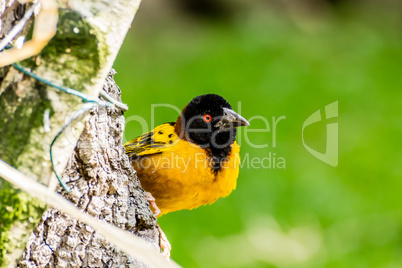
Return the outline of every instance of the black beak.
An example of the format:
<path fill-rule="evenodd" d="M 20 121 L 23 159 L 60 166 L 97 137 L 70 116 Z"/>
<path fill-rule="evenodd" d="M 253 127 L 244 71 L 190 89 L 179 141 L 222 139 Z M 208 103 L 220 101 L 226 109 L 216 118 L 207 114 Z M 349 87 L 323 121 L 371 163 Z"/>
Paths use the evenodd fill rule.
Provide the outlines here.
<path fill-rule="evenodd" d="M 214 127 L 221 129 L 219 130 L 233 128 L 243 126 L 248 126 L 250 125 L 248 121 L 240 115 L 235 112 L 232 110 L 227 108 L 223 108 L 224 112 L 224 114 L 219 121 L 219 122 L 214 125 Z"/>

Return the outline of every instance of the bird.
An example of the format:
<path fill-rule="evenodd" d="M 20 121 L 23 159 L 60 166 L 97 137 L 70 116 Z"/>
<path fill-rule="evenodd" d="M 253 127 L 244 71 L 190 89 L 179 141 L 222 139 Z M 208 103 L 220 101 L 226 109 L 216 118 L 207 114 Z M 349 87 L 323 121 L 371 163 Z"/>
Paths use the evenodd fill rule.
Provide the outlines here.
<path fill-rule="evenodd" d="M 208 204 L 213 204 L 218 198 L 228 196 L 236 187 L 239 172 L 240 158 L 240 148 L 235 139 L 238 127 L 250 125 L 248 121 L 233 110 L 230 104 L 222 97 L 216 94 L 205 94 L 193 98 L 182 110 L 176 121 L 162 124 L 136 138 L 125 143 L 124 147 L 133 167 L 136 171 L 143 188 L 147 193 L 147 198 L 157 217 L 179 210 L 192 209 Z M 166 239 L 164 246 L 170 250 L 171 246 Z M 162 233 L 162 241 L 167 237 Z"/>

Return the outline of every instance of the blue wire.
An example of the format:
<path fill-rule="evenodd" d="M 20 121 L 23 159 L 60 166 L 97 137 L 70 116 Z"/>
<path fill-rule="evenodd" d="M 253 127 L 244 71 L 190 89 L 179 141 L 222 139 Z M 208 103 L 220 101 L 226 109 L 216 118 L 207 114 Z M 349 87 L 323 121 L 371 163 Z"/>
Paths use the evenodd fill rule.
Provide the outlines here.
<path fill-rule="evenodd" d="M 91 102 L 92 106 L 88 106 L 87 108 L 82 108 L 78 111 L 76 115 L 71 117 L 68 123 L 65 124 L 62 128 L 57 134 L 52 141 L 50 147 L 50 156 L 52 167 L 56 176 L 57 179 L 64 189 L 68 194 L 71 192 L 69 188 L 61 179 L 58 175 L 54 166 L 53 158 L 53 154 L 52 149 L 54 144 L 58 138 L 72 122 L 85 112 L 92 108 L 96 106 L 96 104 L 95 102 Z"/>
<path fill-rule="evenodd" d="M 23 67 L 17 64 L 18 63 L 13 63 L 12 66 L 18 70 L 34 78 L 35 79 L 40 81 L 46 84 L 62 91 L 69 94 L 77 96 L 81 98 L 83 102 L 94 102 L 100 104 L 100 102 L 96 100 L 87 98 L 87 95 L 79 91 L 66 87 L 56 85 L 51 82 L 46 80 L 27 70 Z M 106 107 L 111 107 L 111 104 L 108 106 L 106 102 Z"/>
<path fill-rule="evenodd" d="M 71 192 L 69 188 L 61 179 L 58 175 L 55 168 L 53 159 L 53 155 L 52 150 L 53 146 L 57 139 L 67 127 L 70 124 L 65 124 L 61 130 L 60 130 L 52 141 L 51 143 L 49 153 L 50 151 L 50 158 L 52 167 L 55 175 L 57 179 L 65 191 L 69 194 Z M 71 123 L 70 121 L 69 123 Z"/>
<path fill-rule="evenodd" d="M 56 85 L 51 82 L 46 80 L 27 70 L 23 67 L 17 64 L 18 63 L 13 63 L 12 66 L 25 74 L 32 77 L 37 80 L 42 82 L 45 84 L 60 90 L 64 92 L 81 98 L 83 102 L 96 104 L 101 105 L 112 108 L 113 104 L 109 102 L 102 102 L 94 99 L 90 99 L 83 93 L 73 89 L 66 87 Z M 70 119 L 68 123 L 63 126 L 63 127 L 57 134 L 52 141 L 50 145 L 50 158 L 52 167 L 55 175 L 57 179 L 65 191 L 69 194 L 71 193 L 69 188 L 61 179 L 57 173 L 54 165 L 52 149 L 53 149 L 53 146 L 57 139 L 72 122 L 79 116 L 84 112 L 94 107 L 95 106 L 91 106 L 85 109 L 82 109 L 81 113 L 79 113 L 75 116 Z"/>

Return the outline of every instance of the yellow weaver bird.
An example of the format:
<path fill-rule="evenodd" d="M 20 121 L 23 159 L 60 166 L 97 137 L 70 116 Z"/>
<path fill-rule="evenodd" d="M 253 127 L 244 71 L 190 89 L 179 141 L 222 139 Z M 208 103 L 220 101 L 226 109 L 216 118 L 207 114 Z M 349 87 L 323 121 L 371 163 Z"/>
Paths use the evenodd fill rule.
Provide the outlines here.
<path fill-rule="evenodd" d="M 170 212 L 185 209 L 191 209 L 215 202 L 218 198 L 227 196 L 235 189 L 239 171 L 240 158 L 239 153 L 240 148 L 235 140 L 237 127 L 249 125 L 248 121 L 232 110 L 231 106 L 223 97 L 213 94 L 206 94 L 194 98 L 182 111 L 176 122 L 162 124 L 154 129 L 128 142 L 124 146 L 144 190 L 148 192 L 148 199 L 157 217 Z M 162 240 L 166 239 L 162 231 Z M 167 246 L 171 250 L 166 238 Z"/>

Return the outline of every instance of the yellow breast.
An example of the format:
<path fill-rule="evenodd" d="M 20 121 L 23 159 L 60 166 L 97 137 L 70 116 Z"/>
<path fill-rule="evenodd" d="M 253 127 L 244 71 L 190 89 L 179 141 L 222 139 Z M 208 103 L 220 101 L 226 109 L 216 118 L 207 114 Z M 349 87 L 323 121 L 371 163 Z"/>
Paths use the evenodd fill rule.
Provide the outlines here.
<path fill-rule="evenodd" d="M 211 167 L 211 159 L 205 150 L 195 145 L 184 140 L 178 139 L 173 146 L 164 149 L 160 153 L 143 156 L 132 162 L 133 166 L 137 172 L 143 188 L 154 196 L 157 204 L 161 211 L 161 215 L 170 212 L 183 209 L 192 209 L 207 204 L 215 202 L 219 197 L 224 197 L 230 194 L 235 188 L 239 170 L 240 159 L 239 152 L 239 147 L 236 142 L 232 145 L 232 149 L 226 160 L 223 160 L 220 170 L 215 172 Z"/>

